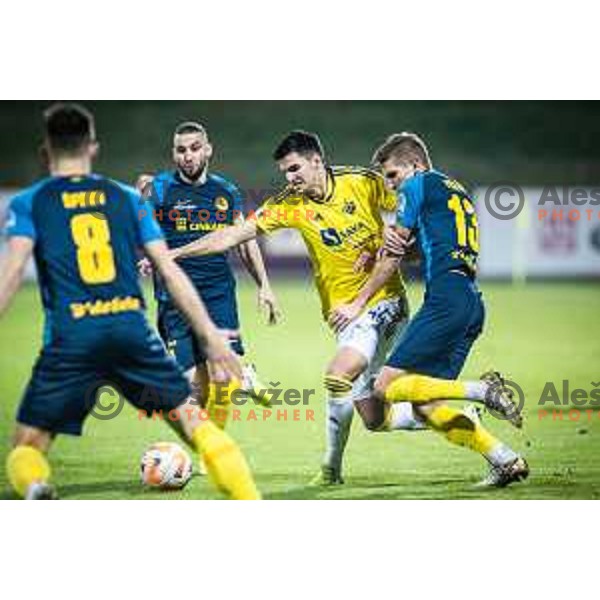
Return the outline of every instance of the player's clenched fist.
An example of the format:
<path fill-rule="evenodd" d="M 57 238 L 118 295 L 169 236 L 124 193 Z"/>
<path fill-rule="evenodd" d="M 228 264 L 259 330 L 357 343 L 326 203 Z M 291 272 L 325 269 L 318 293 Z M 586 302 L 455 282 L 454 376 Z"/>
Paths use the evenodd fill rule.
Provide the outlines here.
<path fill-rule="evenodd" d="M 394 256 L 401 257 L 405 255 L 407 251 L 414 242 L 414 238 L 410 238 L 410 232 L 406 229 L 395 226 L 386 226 L 384 229 L 384 239 L 383 250 L 389 254 Z"/>

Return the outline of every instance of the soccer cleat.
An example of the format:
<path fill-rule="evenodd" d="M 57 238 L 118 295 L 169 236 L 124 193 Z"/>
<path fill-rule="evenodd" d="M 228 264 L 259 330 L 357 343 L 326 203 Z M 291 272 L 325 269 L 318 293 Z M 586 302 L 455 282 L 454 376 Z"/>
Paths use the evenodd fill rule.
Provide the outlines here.
<path fill-rule="evenodd" d="M 513 483 L 523 481 L 529 476 L 529 467 L 526 461 L 523 457 L 518 457 L 506 465 L 492 467 L 486 477 L 481 481 L 475 485 L 475 488 L 481 489 L 486 488 L 503 488 Z"/>
<path fill-rule="evenodd" d="M 480 380 L 488 385 L 484 400 L 485 407 L 493 414 L 507 420 L 515 427 L 521 428 L 523 424 L 523 417 L 519 408 L 513 400 L 513 391 L 505 385 L 505 380 L 498 371 L 489 371 L 481 375 Z"/>
<path fill-rule="evenodd" d="M 28 489 L 25 498 L 27 500 L 57 500 L 58 498 L 57 494 L 54 488 L 50 484 L 44 483 L 33 483 Z"/>
<path fill-rule="evenodd" d="M 243 377 L 240 388 L 244 391 L 261 406 L 265 408 L 271 407 L 270 395 L 266 386 L 265 386 L 259 381 L 255 366 L 252 364 L 246 364 L 242 370 Z"/>
<path fill-rule="evenodd" d="M 341 470 L 326 465 L 322 465 L 319 472 L 317 474 L 310 482 L 310 486 L 320 486 L 325 487 L 345 484 L 341 474 Z"/>

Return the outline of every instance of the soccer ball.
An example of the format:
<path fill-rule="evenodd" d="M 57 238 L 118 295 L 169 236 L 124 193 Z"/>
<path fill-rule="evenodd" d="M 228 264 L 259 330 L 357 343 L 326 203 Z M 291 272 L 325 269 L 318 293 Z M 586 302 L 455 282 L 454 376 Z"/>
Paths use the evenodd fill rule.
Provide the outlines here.
<path fill-rule="evenodd" d="M 186 451 L 176 443 L 160 442 L 152 445 L 146 450 L 142 456 L 140 465 L 142 482 L 145 486 L 167 490 L 183 489 L 190 479 L 192 472 L 192 462 Z"/>

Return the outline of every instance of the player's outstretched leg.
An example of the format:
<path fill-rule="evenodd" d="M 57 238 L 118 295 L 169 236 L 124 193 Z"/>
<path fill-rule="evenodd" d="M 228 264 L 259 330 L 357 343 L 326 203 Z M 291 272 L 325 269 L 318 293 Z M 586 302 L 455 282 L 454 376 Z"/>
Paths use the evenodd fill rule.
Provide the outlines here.
<path fill-rule="evenodd" d="M 202 419 L 193 398 L 189 398 L 177 408 L 183 417 L 179 420 L 167 422 L 195 449 L 206 468 L 210 478 L 217 488 L 233 499 L 244 500 L 262 499 L 256 486 L 252 474 L 244 456 L 240 449 L 232 438 L 209 419 Z"/>
<path fill-rule="evenodd" d="M 422 401 L 414 404 L 415 413 L 432 429 L 445 437 L 451 443 L 466 447 L 481 454 L 492 466 L 490 474 L 480 485 L 488 487 L 503 487 L 513 482 L 526 479 L 529 473 L 528 465 L 524 459 L 506 445 L 501 442 L 482 426 L 480 422 L 462 411 L 440 401 Z M 368 428 L 376 431 L 384 422 L 385 406 L 389 401 L 388 389 L 400 379 L 404 379 L 399 370 L 387 367 L 381 372 L 376 382 L 374 391 L 371 395 L 356 402 L 356 408 Z"/>
<path fill-rule="evenodd" d="M 408 401 L 414 404 L 430 402 L 436 400 L 465 399 L 482 403 L 489 409 L 502 415 L 517 428 L 522 427 L 523 421 L 519 408 L 513 403 L 512 394 L 505 386 L 502 378 L 498 372 L 489 372 L 483 375 L 480 381 L 452 380 L 437 378 L 412 373 L 402 372 L 385 388 L 385 399 L 389 402 L 401 402 Z"/>
<path fill-rule="evenodd" d="M 492 468 L 489 475 L 480 483 L 478 487 L 504 487 L 512 483 L 526 479 L 530 473 L 526 460 L 495 437 L 479 423 L 463 412 L 439 401 L 428 404 L 421 404 L 414 409 L 425 419 L 430 428 L 444 436 L 451 443 L 468 448 L 482 455 L 490 464 Z"/>
<path fill-rule="evenodd" d="M 31 500 L 50 499 L 56 499 L 57 497 L 54 489 L 49 482 L 51 475 L 51 469 L 45 454 L 50 446 L 52 438 L 51 433 L 35 428 L 19 424 L 16 429 L 14 447 L 9 454 L 6 461 L 7 476 L 11 486 L 20 497 Z"/>

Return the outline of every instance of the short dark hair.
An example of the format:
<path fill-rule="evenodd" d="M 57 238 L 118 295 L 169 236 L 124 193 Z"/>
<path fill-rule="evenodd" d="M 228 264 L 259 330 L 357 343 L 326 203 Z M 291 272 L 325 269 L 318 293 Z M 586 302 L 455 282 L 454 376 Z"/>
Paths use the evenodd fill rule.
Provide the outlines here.
<path fill-rule="evenodd" d="M 66 153 L 75 153 L 95 138 L 95 127 L 93 114 L 82 106 L 74 103 L 55 103 L 44 111 L 45 132 L 51 150 Z"/>
<path fill-rule="evenodd" d="M 199 133 L 207 137 L 207 132 L 204 126 L 198 122 L 194 121 L 186 121 L 180 123 L 175 130 L 174 135 L 181 135 L 191 133 Z"/>
<path fill-rule="evenodd" d="M 403 162 L 419 162 L 429 169 L 433 167 L 426 144 L 417 134 L 408 132 L 403 132 L 390 135 L 383 144 L 377 148 L 373 156 L 372 162 L 377 168 L 392 157 Z"/>
<path fill-rule="evenodd" d="M 289 154 L 293 152 L 303 155 L 315 153 L 324 159 L 324 153 L 322 145 L 318 136 L 314 133 L 301 130 L 294 130 L 285 136 L 285 137 L 278 145 L 273 153 L 274 160 L 279 161 Z"/>

